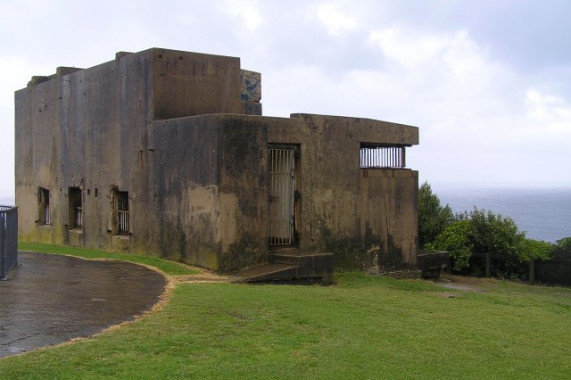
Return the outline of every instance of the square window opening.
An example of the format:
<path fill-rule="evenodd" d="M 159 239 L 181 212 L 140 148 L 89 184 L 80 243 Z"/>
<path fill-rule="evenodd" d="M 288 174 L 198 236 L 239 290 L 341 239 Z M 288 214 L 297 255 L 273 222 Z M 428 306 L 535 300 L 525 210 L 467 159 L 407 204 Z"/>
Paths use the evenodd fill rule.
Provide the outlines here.
<path fill-rule="evenodd" d="M 406 163 L 405 146 L 361 143 L 360 152 L 360 168 L 364 169 L 373 168 L 382 168 L 401 169 L 406 167 Z"/>

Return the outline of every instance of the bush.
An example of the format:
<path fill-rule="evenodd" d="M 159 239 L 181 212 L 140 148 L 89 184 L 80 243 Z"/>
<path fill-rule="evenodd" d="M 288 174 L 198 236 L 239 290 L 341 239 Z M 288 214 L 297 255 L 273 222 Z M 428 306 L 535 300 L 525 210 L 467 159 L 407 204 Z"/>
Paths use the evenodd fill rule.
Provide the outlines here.
<path fill-rule="evenodd" d="M 520 262 L 525 263 L 529 262 L 531 260 L 538 260 L 545 261 L 550 259 L 554 251 L 555 246 L 553 244 L 543 241 L 541 241 L 525 238 L 522 244 L 522 250 L 519 256 Z"/>
<path fill-rule="evenodd" d="M 433 243 L 437 236 L 443 232 L 448 225 L 454 221 L 453 213 L 449 205 L 442 206 L 437 195 L 433 194 L 431 187 L 428 182 L 424 182 L 419 189 L 418 196 L 418 225 L 419 243 L 420 247 L 424 247 L 429 243 Z"/>
<path fill-rule="evenodd" d="M 550 253 L 549 243 L 541 242 L 525 238 L 525 234 L 520 231 L 512 219 L 486 210 L 474 208 L 470 213 L 459 214 L 455 216 L 456 220 L 443 230 L 429 247 L 448 251 L 451 257 L 454 271 L 462 271 L 470 267 L 470 258 L 474 253 L 483 256 L 487 254 L 500 259 L 496 268 L 508 275 L 514 274 L 518 277 L 526 271 L 521 264 L 531 259 L 549 257 Z"/>
<path fill-rule="evenodd" d="M 481 261 L 487 254 L 491 255 L 497 275 L 522 278 L 526 278 L 529 271 L 528 264 L 530 260 L 549 260 L 553 257 L 562 258 L 571 261 L 571 237 L 559 240 L 555 245 L 550 243 L 526 238 L 524 232 L 519 231 L 518 227 L 511 218 L 475 207 L 472 211 L 454 215 L 449 205 L 442 206 L 437 195 L 433 194 L 431 187 L 426 181 L 419 189 L 418 208 L 419 230 L 419 239 L 420 247 L 425 249 L 444 250 L 449 252 L 454 271 L 468 273 L 485 269 L 485 260 Z"/>
<path fill-rule="evenodd" d="M 519 231 L 518 227 L 512 219 L 486 210 L 474 208 L 475 209 L 469 213 L 472 226 L 472 231 L 471 240 L 473 244 L 474 251 L 483 254 L 490 253 L 493 255 L 505 255 L 519 257 L 522 251 L 525 234 Z"/>
<path fill-rule="evenodd" d="M 453 263 L 453 270 L 458 271 L 468 267 L 472 249 L 471 234 L 472 227 L 470 220 L 459 220 L 452 223 L 441 233 L 437 237 L 433 244 L 429 244 L 428 247 L 432 249 L 436 249 L 448 251 Z"/>

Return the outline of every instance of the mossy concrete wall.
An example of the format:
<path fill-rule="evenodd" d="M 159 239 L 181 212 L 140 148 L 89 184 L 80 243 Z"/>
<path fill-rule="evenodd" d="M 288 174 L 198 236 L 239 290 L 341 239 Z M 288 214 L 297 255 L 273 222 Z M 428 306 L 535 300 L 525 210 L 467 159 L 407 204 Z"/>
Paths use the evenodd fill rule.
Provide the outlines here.
<path fill-rule="evenodd" d="M 15 93 L 16 123 L 16 201 L 20 206 L 20 236 L 22 240 L 100 248 L 113 248 L 147 251 L 156 248 L 154 233 L 158 228 L 149 223 L 148 215 L 160 193 L 156 192 L 155 169 L 158 153 L 148 142 L 155 132 L 156 119 L 206 114 L 217 112 L 240 112 L 242 106 L 240 96 L 240 62 L 239 58 L 206 55 L 162 49 L 152 49 L 138 53 L 121 53 L 112 61 L 85 70 L 58 68 L 57 73 L 48 77 L 34 77 L 29 86 Z M 126 237 L 113 235 L 113 194 L 116 190 L 129 192 L 130 230 L 139 232 Z M 74 230 L 69 224 L 68 191 L 70 187 L 80 187 L 85 218 L 83 228 Z M 40 225 L 38 201 L 40 187 L 50 190 L 51 225 Z"/>
<path fill-rule="evenodd" d="M 223 271 L 231 271 L 268 261 L 267 230 L 268 226 L 267 183 L 267 129 L 255 122 L 267 118 L 247 117 L 239 115 L 217 114 L 154 122 L 152 139 L 155 153 L 153 176 L 156 197 L 150 222 L 155 228 L 144 233 L 149 236 L 158 236 L 158 240 L 146 242 L 147 247 L 154 247 L 165 256 L 175 256 L 185 261 Z"/>
<path fill-rule="evenodd" d="M 274 118 L 239 114 L 243 109 L 239 59 L 158 49 L 151 49 L 137 54 L 119 54 L 115 60 L 86 70 L 62 69 L 55 76 L 35 78 L 28 87 L 16 92 L 16 202 L 19 207 L 21 240 L 82 246 L 154 254 L 222 271 L 230 271 L 267 262 L 270 254 L 269 231 L 268 148 L 274 144 L 295 146 L 298 151 L 296 178 L 298 197 L 295 213 L 297 231 L 295 245 L 304 250 L 334 252 L 338 267 L 384 272 L 416 265 L 417 226 L 416 211 L 417 172 L 406 169 L 361 169 L 359 158 L 361 144 L 413 145 L 418 143 L 418 128 L 365 119 L 302 114 L 295 114 L 290 118 Z M 130 234 L 117 236 L 114 215 L 114 191 L 125 191 L 129 193 Z M 68 190 L 71 186 L 81 189 L 84 220 L 82 229 L 74 229 L 69 224 Z M 40 187 L 50 190 L 51 225 L 40 225 L 38 193 Z"/>
<path fill-rule="evenodd" d="M 301 195 L 299 244 L 302 249 L 334 252 L 336 268 L 363 269 L 379 272 L 416 267 L 417 241 L 417 204 L 418 172 L 407 169 L 361 169 L 359 155 L 361 143 L 379 143 L 406 146 L 418 144 L 418 128 L 394 123 L 366 119 L 304 114 L 293 114 L 291 119 L 295 121 L 288 126 L 274 122 L 269 126 L 268 138 L 271 143 L 299 144 L 301 151 L 301 178 L 298 186 Z"/>
<path fill-rule="evenodd" d="M 152 91 L 150 71 L 151 51 L 124 56 L 114 61 L 85 70 L 76 71 L 66 75 L 56 75 L 16 92 L 16 202 L 21 205 L 20 235 L 22 239 L 52 243 L 79 244 L 88 247 L 106 247 L 110 245 L 110 195 L 114 189 L 130 191 L 130 197 L 139 197 L 144 193 L 146 166 L 142 152 L 147 152 L 147 126 L 152 117 Z M 82 190 L 83 206 L 89 217 L 81 231 L 71 231 L 68 221 L 68 187 L 77 187 Z M 38 190 L 39 186 L 50 190 L 51 225 L 38 226 Z M 133 214 L 145 212 L 133 206 Z"/>

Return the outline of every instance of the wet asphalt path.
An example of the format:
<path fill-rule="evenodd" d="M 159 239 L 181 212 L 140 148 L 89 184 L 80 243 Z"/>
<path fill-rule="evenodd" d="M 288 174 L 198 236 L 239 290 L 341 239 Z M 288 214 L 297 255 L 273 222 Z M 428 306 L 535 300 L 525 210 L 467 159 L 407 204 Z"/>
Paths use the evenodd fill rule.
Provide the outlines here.
<path fill-rule="evenodd" d="M 0 357 L 24 352 L 39 347 L 57 344 L 73 338 L 89 336 L 115 324 L 131 320 L 137 315 L 152 308 L 165 289 L 166 281 L 164 277 L 156 272 L 139 265 L 122 262 L 84 260 L 72 257 L 25 252 L 19 252 L 19 266 L 10 273 L 7 281 L 0 281 Z"/>

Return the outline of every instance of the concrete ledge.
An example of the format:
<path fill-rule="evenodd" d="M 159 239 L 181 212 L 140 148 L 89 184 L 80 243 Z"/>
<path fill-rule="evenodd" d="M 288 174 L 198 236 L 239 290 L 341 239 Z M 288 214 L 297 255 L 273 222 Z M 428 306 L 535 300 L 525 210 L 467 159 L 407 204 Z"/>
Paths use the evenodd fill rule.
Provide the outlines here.
<path fill-rule="evenodd" d="M 422 277 L 427 278 L 438 278 L 441 270 L 445 270 L 447 268 L 449 261 L 449 253 L 445 251 L 432 251 L 434 252 L 429 252 L 418 254 L 417 259 L 419 268 L 422 272 Z"/>
<path fill-rule="evenodd" d="M 81 229 L 70 229 L 66 231 L 69 239 L 69 245 L 71 246 L 78 247 L 82 247 L 84 244 L 83 234 L 83 230 Z"/>
<path fill-rule="evenodd" d="M 113 251 L 125 252 L 129 252 L 130 250 L 130 236 L 124 235 L 113 235 L 111 239 L 111 247 Z"/>

